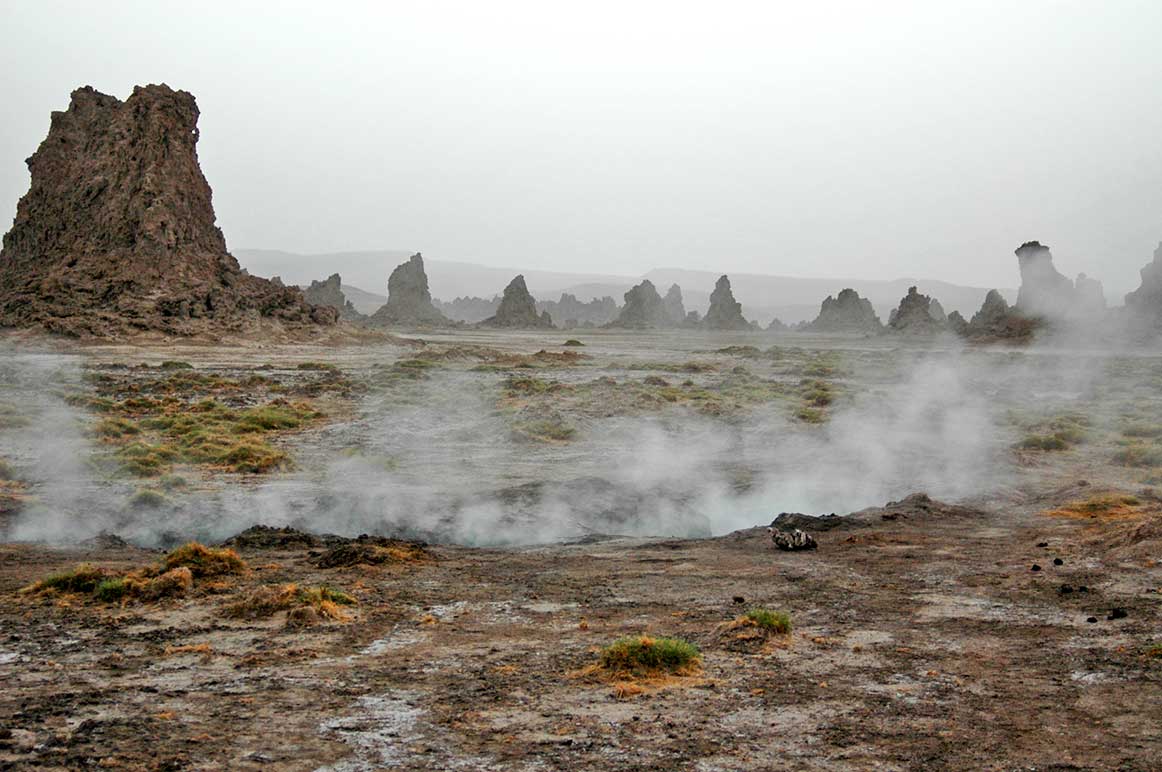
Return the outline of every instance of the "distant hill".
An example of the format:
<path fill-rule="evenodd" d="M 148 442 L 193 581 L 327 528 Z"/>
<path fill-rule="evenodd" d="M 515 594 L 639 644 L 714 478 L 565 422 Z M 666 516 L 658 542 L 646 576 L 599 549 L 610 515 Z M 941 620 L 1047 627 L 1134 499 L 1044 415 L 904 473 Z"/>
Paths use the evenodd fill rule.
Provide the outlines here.
<path fill-rule="evenodd" d="M 646 277 L 664 294 L 672 282 L 681 285 L 686 308 L 704 313 L 709 303 L 709 294 L 721 272 L 665 268 L 654 269 L 642 277 L 532 270 L 525 268 L 498 268 L 463 262 L 424 258 L 433 297 L 446 301 L 463 296 L 489 298 L 499 294 L 516 274 L 524 274 L 530 293 L 539 300 L 557 300 L 564 291 L 583 301 L 610 295 L 621 305 L 625 292 Z M 729 273 L 735 297 L 742 303 L 744 316 L 765 325 L 775 316 L 788 323 L 814 319 L 824 298 L 849 286 L 870 300 L 884 322 L 913 284 L 923 293 L 936 297 L 948 313 L 956 309 L 968 318 L 979 308 L 990 287 L 972 287 L 935 280 L 904 278 L 888 280 L 807 278 L 745 273 Z M 242 249 L 232 251 L 244 268 L 259 276 L 279 275 L 286 283 L 304 285 L 339 271 L 342 277 L 344 293 L 360 312 L 371 313 L 385 302 L 386 279 L 391 270 L 410 256 L 410 250 L 361 251 L 308 255 L 274 250 Z M 1016 289 L 998 288 L 1011 303 L 1016 299 Z"/>

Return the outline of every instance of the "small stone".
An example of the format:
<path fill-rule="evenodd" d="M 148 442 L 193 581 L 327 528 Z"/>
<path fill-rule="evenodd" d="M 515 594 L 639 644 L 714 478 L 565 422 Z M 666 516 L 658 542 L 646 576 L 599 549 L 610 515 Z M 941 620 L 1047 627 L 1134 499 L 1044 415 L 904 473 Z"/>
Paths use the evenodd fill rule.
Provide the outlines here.
<path fill-rule="evenodd" d="M 1060 558 L 1056 558 L 1052 561 L 1055 566 L 1059 566 L 1063 565 L 1064 561 Z"/>
<path fill-rule="evenodd" d="M 1110 613 L 1107 617 L 1107 620 L 1111 620 L 1122 619 L 1128 617 L 1128 612 L 1123 608 L 1113 608 Z"/>
<path fill-rule="evenodd" d="M 1064 594 L 1070 594 L 1074 592 L 1073 586 L 1069 584 L 1063 584 L 1059 589 L 1059 593 Z"/>
<path fill-rule="evenodd" d="M 733 603 L 737 604 L 741 604 L 745 603 L 745 598 L 742 596 L 732 596 Z"/>
<path fill-rule="evenodd" d="M 1048 547 L 1048 542 L 1038 542 L 1036 546 L 1040 548 L 1043 548 Z"/>
<path fill-rule="evenodd" d="M 1036 564 L 1032 564 L 1031 571 L 1036 572 L 1038 572 L 1042 570 L 1040 565 Z"/>
<path fill-rule="evenodd" d="M 1086 619 L 1087 623 L 1088 623 L 1092 624 L 1097 622 L 1098 621 L 1096 617 L 1091 616 Z"/>

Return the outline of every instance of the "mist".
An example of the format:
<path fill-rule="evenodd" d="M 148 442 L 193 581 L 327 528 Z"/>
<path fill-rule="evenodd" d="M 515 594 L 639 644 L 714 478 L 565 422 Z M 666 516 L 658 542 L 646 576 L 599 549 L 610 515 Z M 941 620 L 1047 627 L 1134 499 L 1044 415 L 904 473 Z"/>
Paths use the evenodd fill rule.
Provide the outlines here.
<path fill-rule="evenodd" d="M 639 275 L 660 267 L 834 278 L 926 277 L 985 287 L 1013 286 L 1012 246 L 1034 237 L 1053 244 L 1059 261 L 1123 291 L 1136 285 L 1137 269 L 1159 239 L 1162 114 L 1155 88 L 1162 76 L 1162 5 L 1122 0 L 1099 6 L 1076 2 L 772 4 L 598 3 L 570 9 L 531 2 L 394 4 L 344 3 L 338 13 L 309 4 L 131 3 L 102 7 L 66 2 L 4 5 L 0 14 L 9 42 L 0 53 L 5 120 L 0 127 L 0 196 L 9 214 L 29 182 L 23 162 L 44 138 L 48 113 L 66 107 L 70 90 L 87 83 L 123 99 L 137 83 L 164 82 L 195 94 L 202 112 L 199 152 L 230 247 L 329 253 L 363 249 L 424 251 L 431 258 L 547 270 Z"/>
<path fill-rule="evenodd" d="M 4 435 L 5 450 L 33 486 L 32 502 L 9 528 L 11 539 L 74 543 L 108 531 L 143 545 L 170 545 L 191 538 L 219 541 L 256 524 L 287 525 L 318 533 L 393 535 L 472 545 L 539 544 L 599 534 L 678 537 L 708 536 L 769 522 L 780 512 L 847 513 L 919 491 L 954 502 L 992 498 L 1019 483 L 1020 473 L 1011 448 L 1018 435 L 1009 413 L 1050 414 L 1064 410 L 1088 411 L 1095 422 L 1105 420 L 1090 400 L 1108 376 L 1109 353 L 1048 348 L 1019 351 L 966 349 L 952 337 L 930 349 L 876 341 L 838 350 L 841 383 L 861 384 L 838 400 L 826 425 L 806 427 L 773 403 L 728 421 L 682 410 L 581 421 L 579 438 L 567 444 L 537 445 L 516 438 L 495 405 L 495 390 L 504 375 L 445 370 L 401 390 L 374 388 L 359 400 L 353 419 L 329 424 L 317 438 L 293 448 L 298 470 L 263 482 L 200 484 L 160 508 L 136 508 L 130 503 L 135 486 L 101 464 L 102 450 L 87 438 L 88 417 L 63 399 L 82 382 L 79 357 L 7 354 L 2 361 L 14 398 L 33 420 L 29 427 Z M 385 350 L 372 358 L 381 361 L 397 355 Z"/>

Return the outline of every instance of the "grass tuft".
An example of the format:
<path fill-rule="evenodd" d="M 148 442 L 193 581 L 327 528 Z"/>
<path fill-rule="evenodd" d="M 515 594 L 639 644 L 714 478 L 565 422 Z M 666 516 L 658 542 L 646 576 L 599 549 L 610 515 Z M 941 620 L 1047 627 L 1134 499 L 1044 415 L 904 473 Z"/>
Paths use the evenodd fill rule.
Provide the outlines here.
<path fill-rule="evenodd" d="M 168 571 L 181 567 L 189 568 L 193 577 L 199 578 L 227 574 L 241 574 L 246 568 L 246 564 L 234 550 L 227 548 L 211 548 L 196 542 L 190 542 L 167 553 L 161 564 L 161 571 Z"/>
<path fill-rule="evenodd" d="M 755 607 L 747 611 L 743 617 L 762 629 L 776 634 L 785 635 L 790 633 L 792 629 L 792 623 L 790 615 L 785 612 L 775 611 L 764 608 Z"/>
<path fill-rule="evenodd" d="M 600 666 L 609 672 L 636 675 L 648 675 L 660 673 L 682 674 L 698 667 L 702 658 L 697 646 L 682 639 L 644 636 L 623 637 L 601 651 Z"/>

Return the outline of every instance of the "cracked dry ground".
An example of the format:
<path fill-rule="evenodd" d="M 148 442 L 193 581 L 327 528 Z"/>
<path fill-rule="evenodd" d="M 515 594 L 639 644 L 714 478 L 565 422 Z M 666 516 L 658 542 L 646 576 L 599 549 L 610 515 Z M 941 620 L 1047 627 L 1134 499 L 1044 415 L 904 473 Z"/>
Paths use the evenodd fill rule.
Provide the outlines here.
<path fill-rule="evenodd" d="M 16 769 L 420 769 L 753 770 L 786 769 L 1157 769 L 1162 751 L 1162 659 L 1149 654 L 1159 632 L 1161 569 L 1134 545 L 1159 529 L 1157 505 L 1135 523 L 1099 523 L 1039 514 L 1055 503 L 1045 499 L 987 511 L 887 507 L 866 514 L 867 527 L 820 531 L 818 552 L 777 553 L 761 528 L 707 541 L 614 540 L 526 549 L 433 548 L 435 560 L 417 564 L 323 570 L 315 567 L 306 550 L 244 550 L 250 570 L 227 586 L 179 600 L 118 608 L 62 599 L 35 604 L 14 590 L 80 559 L 113 568 L 146 563 L 156 555 L 132 548 L 78 553 L 11 544 L 0 548 L 3 636 L 0 640 L 0 767 Z M 621 635 L 646 631 L 685 637 L 703 648 L 703 675 L 630 698 L 618 698 L 609 684 L 576 677 L 600 646 Z M 257 623 L 225 619 L 221 606 L 250 586 L 287 581 L 343 587 L 359 599 L 353 621 L 290 631 L 279 616 Z M 796 630 L 743 651 L 714 630 L 753 603 L 791 611 Z M 1158 538 L 1136 545 L 1157 553 Z"/>

